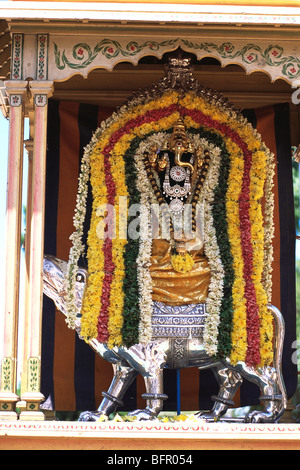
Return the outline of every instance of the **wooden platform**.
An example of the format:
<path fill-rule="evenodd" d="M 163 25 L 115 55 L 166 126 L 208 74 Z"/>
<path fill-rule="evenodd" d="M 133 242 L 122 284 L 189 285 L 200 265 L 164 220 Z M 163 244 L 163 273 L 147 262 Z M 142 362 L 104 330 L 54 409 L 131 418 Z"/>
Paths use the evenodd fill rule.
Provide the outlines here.
<path fill-rule="evenodd" d="M 65 421 L 24 422 L 20 421 L 0 421 L 0 450 L 106 450 L 111 451 L 122 450 L 133 451 L 151 450 L 152 453 L 158 450 L 172 451 L 207 450 L 300 450 L 300 424 L 254 424 L 232 423 L 217 423 L 211 424 L 193 423 L 129 422 L 106 422 L 88 423 Z"/>

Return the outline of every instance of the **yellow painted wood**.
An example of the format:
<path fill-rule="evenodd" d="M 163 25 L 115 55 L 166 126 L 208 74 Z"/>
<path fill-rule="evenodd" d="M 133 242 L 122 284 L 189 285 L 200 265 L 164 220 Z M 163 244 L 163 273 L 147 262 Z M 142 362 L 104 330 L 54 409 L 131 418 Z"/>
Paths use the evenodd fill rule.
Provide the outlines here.
<path fill-rule="evenodd" d="M 42 270 L 44 243 L 44 221 L 45 187 L 47 127 L 47 100 L 52 90 L 52 82 L 44 81 L 31 81 L 30 88 L 35 105 L 32 160 L 30 164 L 29 181 L 29 205 L 28 224 L 30 224 L 29 233 L 29 239 L 26 246 L 26 261 L 29 268 L 26 297 L 26 321 L 27 327 L 24 331 L 24 344 L 23 359 L 26 376 L 22 381 L 22 392 L 21 399 L 33 407 L 33 411 L 27 410 L 21 412 L 20 419 L 26 419 L 29 412 L 31 419 L 43 420 L 43 414 L 39 412 L 38 403 L 45 399 L 40 390 L 40 379 L 41 334 L 42 316 Z"/>
<path fill-rule="evenodd" d="M 156 450 L 164 450 L 163 454 L 180 453 L 181 449 L 186 455 L 193 450 L 300 450 L 299 424 L 257 424 L 195 423 L 190 426 L 186 423 L 172 425 L 168 423 L 162 424 L 157 422 L 123 423 L 118 422 L 98 423 L 63 422 L 52 421 L 17 423 L 12 427 L 0 421 L 0 449 L 13 450 L 21 449 L 50 450 L 106 450 L 115 451 L 126 450 L 137 456 L 134 451 L 149 450 L 155 455 Z M 195 454 L 194 459 L 199 457 Z"/>
<path fill-rule="evenodd" d="M 106 3 L 127 4 L 125 3 L 148 4 L 177 4 L 200 5 L 217 5 L 254 6 L 267 6 L 290 7 L 300 7 L 299 0 L 289 0 L 285 1 L 281 0 L 187 0 L 183 2 L 182 0 L 148 0 L 150 1 L 142 0 L 134 0 L 129 2 L 126 0 L 106 0 L 105 4 Z M 87 1 L 76 2 L 79 3 L 103 3 L 98 0 L 85 0 Z M 45 0 L 48 2 L 65 2 L 65 1 L 74 3 L 73 0 Z M 27 3 L 34 2 L 41 1 L 39 0 L 27 0 Z"/>
<path fill-rule="evenodd" d="M 9 81 L 5 83 L 7 95 L 11 101 L 10 113 L 7 188 L 6 227 L 5 274 L 5 279 L 4 294 L 5 298 L 4 307 L 4 324 L 0 331 L 3 345 L 1 363 L 2 368 L 1 379 L 0 401 L 1 415 L 5 414 L 5 409 L 7 409 L 9 419 L 15 419 L 13 404 L 17 401 L 16 388 L 17 343 L 18 325 L 19 297 L 20 259 L 21 237 L 22 188 L 23 148 L 24 118 L 24 112 L 23 99 L 26 92 L 27 82 L 21 81 Z"/>

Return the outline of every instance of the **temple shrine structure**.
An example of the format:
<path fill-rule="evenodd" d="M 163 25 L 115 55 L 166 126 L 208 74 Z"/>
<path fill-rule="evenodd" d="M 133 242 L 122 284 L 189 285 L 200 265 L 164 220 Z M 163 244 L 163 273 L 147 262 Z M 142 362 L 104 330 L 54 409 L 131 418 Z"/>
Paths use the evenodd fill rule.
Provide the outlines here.
<path fill-rule="evenodd" d="M 164 76 L 164 63 L 169 54 L 179 50 L 193 58 L 194 76 L 203 86 L 221 93 L 252 122 L 277 158 L 276 173 L 274 258 L 272 303 L 284 313 L 286 333 L 283 367 L 289 399 L 295 394 L 298 379 L 295 352 L 300 346 L 296 331 L 295 231 L 292 180 L 292 148 L 297 149 L 300 143 L 300 5 L 298 0 L 232 0 L 116 1 L 17 1 L 0 1 L 0 105 L 2 114 L 9 120 L 9 137 L 7 189 L 5 268 L 5 285 L 0 287 L 5 303 L 0 332 L 2 348 L 0 386 L 0 449 L 7 449 L 158 449 L 300 449 L 300 422 L 284 420 L 270 424 L 240 423 L 238 419 L 225 423 L 149 422 L 145 424 L 120 421 L 84 423 L 69 419 L 66 414 L 98 406 L 101 395 L 111 378 L 111 366 L 80 349 L 74 331 L 68 331 L 62 315 L 51 310 L 43 296 L 43 258 L 46 251 L 64 259 L 68 258 L 76 199 L 80 156 L 97 128 L 132 94 L 143 88 L 150 87 Z M 191 379 L 185 369 L 181 378 L 181 409 L 193 411 L 198 407 L 199 390 L 211 379 Z M 24 184 L 27 189 L 25 256 L 25 286 L 20 285 L 22 190 Z M 124 406 L 140 406 L 141 384 L 138 380 Z M 79 375 L 85 371 L 92 380 L 84 379 L 88 392 L 81 393 Z M 23 181 L 24 147 L 28 161 L 28 181 Z M 236 399 L 237 406 L 245 406 L 244 398 L 253 392 L 241 392 Z M 176 377 L 170 373 L 169 378 L 169 397 L 176 386 Z M 29 136 L 24 136 L 24 119 L 29 121 Z M 20 306 L 20 289 L 24 289 L 24 303 Z"/>

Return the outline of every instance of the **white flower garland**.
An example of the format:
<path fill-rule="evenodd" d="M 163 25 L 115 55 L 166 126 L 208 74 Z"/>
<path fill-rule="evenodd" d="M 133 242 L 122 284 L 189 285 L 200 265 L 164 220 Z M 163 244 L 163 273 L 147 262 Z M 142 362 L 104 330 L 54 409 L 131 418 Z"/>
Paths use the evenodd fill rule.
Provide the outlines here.
<path fill-rule="evenodd" d="M 272 276 L 273 266 L 272 264 L 274 259 L 273 252 L 273 242 L 275 228 L 274 225 L 274 191 L 273 193 L 275 169 L 274 156 L 264 145 L 264 151 L 267 156 L 267 168 L 265 186 L 265 196 L 264 219 L 265 223 L 264 228 L 264 266 L 262 282 L 267 295 L 268 302 L 271 303 L 272 299 Z"/>
<path fill-rule="evenodd" d="M 195 147 L 200 146 L 209 150 L 211 158 L 209 167 L 198 204 L 202 204 L 204 208 L 204 247 L 211 272 L 211 277 L 206 305 L 206 309 L 208 314 L 204 331 L 204 346 L 208 354 L 216 355 L 218 346 L 218 329 L 220 321 L 220 311 L 223 292 L 224 269 L 222 264 L 215 230 L 213 225 L 212 206 L 215 188 L 218 182 L 221 158 L 221 150 L 198 135 L 188 135 Z M 160 146 L 166 138 L 167 133 L 159 132 L 142 141 L 134 157 L 135 164 L 138 177 L 137 182 L 137 188 L 141 195 L 141 203 L 142 209 L 140 231 L 140 242 L 137 263 L 140 299 L 139 300 L 141 316 L 140 322 L 139 341 L 145 343 L 150 342 L 152 333 L 151 320 L 153 308 L 152 293 L 152 281 L 149 269 L 152 249 L 151 206 L 158 203 L 147 175 L 143 160 L 144 152 L 152 145 Z M 75 230 L 71 236 L 72 244 L 69 257 L 66 291 L 67 291 L 67 323 L 70 328 L 75 328 L 75 323 L 77 311 L 75 305 L 74 288 L 78 261 L 85 248 L 82 243 L 83 229 L 86 213 L 86 205 L 90 167 L 90 156 L 97 141 L 99 130 L 95 134 L 90 144 L 85 150 L 82 161 L 74 219 Z M 266 224 L 265 229 L 265 244 L 268 248 L 266 259 L 268 268 L 265 272 L 265 285 L 271 288 L 272 240 L 274 229 L 272 222 L 273 218 L 273 195 L 272 191 L 274 170 L 272 163 L 272 155 L 269 155 L 269 169 L 266 185 L 267 203 L 265 209 Z"/>
<path fill-rule="evenodd" d="M 211 210 L 211 206 L 214 196 L 213 192 L 218 182 L 221 157 L 220 149 L 197 135 L 188 135 L 195 147 L 202 147 L 208 149 L 211 157 L 208 171 L 201 194 L 201 200 L 198 205 L 204 205 L 204 241 L 205 251 L 211 271 L 211 277 L 206 307 L 208 315 L 205 326 L 204 335 L 205 346 L 208 354 L 213 355 L 217 353 L 218 328 L 220 320 L 220 310 L 223 293 L 223 285 L 224 271 L 220 256 Z M 141 143 L 134 157 L 138 176 L 137 187 L 141 194 L 142 216 L 140 243 L 138 261 L 138 276 L 140 288 L 140 309 L 141 313 L 140 330 L 140 342 L 146 342 L 151 340 L 151 318 L 153 310 L 152 291 L 152 281 L 149 269 L 152 245 L 151 232 L 151 204 L 158 204 L 147 175 L 143 160 L 144 153 L 149 147 L 155 145 L 159 147 L 165 140 L 167 133 L 156 133 Z"/>
<path fill-rule="evenodd" d="M 225 272 L 221 260 L 219 248 L 217 241 L 216 232 L 213 224 L 212 207 L 212 203 L 214 199 L 214 190 L 218 183 L 221 159 L 221 150 L 198 136 L 194 136 L 194 146 L 201 145 L 209 150 L 211 158 L 207 175 L 204 183 L 199 202 L 204 204 L 204 249 L 210 268 L 211 276 L 208 295 L 206 303 L 207 318 L 205 324 L 203 340 L 205 349 L 209 355 L 216 355 L 218 347 L 218 329 L 220 321 L 220 312 L 223 295 L 223 283 Z"/>
<path fill-rule="evenodd" d="M 73 219 L 75 230 L 70 237 L 72 244 L 69 255 L 69 260 L 67 269 L 66 284 L 65 288 L 66 292 L 66 323 L 70 329 L 75 329 L 75 324 L 77 312 L 75 294 L 74 290 L 79 259 L 85 248 L 82 242 L 83 233 L 83 229 L 86 213 L 86 205 L 88 190 L 88 185 L 90 170 L 90 154 L 92 150 L 92 146 L 90 145 L 85 149 L 81 164 L 81 165 L 75 211 Z"/>
<path fill-rule="evenodd" d="M 166 133 L 158 133 L 142 141 L 135 154 L 134 159 L 137 177 L 137 188 L 141 196 L 140 202 L 142 211 L 141 215 L 139 247 L 139 251 L 137 261 L 139 292 L 140 296 L 139 300 L 140 310 L 139 340 L 142 344 L 151 341 L 152 333 L 151 319 L 153 311 L 152 288 L 152 280 L 149 268 L 151 259 L 152 247 L 151 205 L 157 203 L 150 181 L 147 176 L 144 162 L 144 152 L 152 145 L 161 145 Z"/>
<path fill-rule="evenodd" d="M 152 336 L 151 319 L 153 310 L 152 291 L 152 281 L 149 268 L 151 258 L 152 246 L 151 208 L 157 201 L 147 175 L 143 160 L 144 152 L 152 145 L 161 146 L 166 137 L 167 133 L 159 132 L 142 141 L 134 157 L 138 177 L 137 182 L 137 188 L 141 195 L 141 204 L 142 208 L 140 230 L 140 243 L 137 263 L 140 297 L 139 301 L 141 314 L 139 338 L 140 342 L 145 343 L 150 341 Z M 220 316 L 220 304 L 222 296 L 224 271 L 221 262 L 211 212 L 211 203 L 213 199 L 213 191 L 218 181 L 218 176 L 220 161 L 220 150 L 208 142 L 196 135 L 189 135 L 195 146 L 201 146 L 209 150 L 211 157 L 211 161 L 202 192 L 202 202 L 204 206 L 204 229 L 205 251 L 212 273 L 207 304 L 208 319 L 206 323 L 204 337 L 207 350 L 209 354 L 215 354 L 217 346 L 217 334 Z M 66 291 L 67 311 L 67 325 L 74 330 L 77 313 L 74 292 L 78 261 L 85 248 L 82 243 L 83 229 L 86 213 L 86 206 L 90 165 L 90 156 L 97 141 L 98 129 L 89 146 L 85 148 L 81 166 L 74 219 L 75 230 L 70 237 L 72 244 L 69 257 Z"/>

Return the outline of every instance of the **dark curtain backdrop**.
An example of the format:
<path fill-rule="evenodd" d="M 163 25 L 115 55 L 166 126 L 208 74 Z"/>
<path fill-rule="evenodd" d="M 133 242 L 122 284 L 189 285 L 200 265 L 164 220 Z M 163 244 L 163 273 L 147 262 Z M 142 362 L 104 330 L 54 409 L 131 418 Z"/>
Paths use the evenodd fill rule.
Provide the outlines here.
<path fill-rule="evenodd" d="M 69 237 L 73 230 L 73 220 L 80 163 L 84 148 L 89 142 L 98 125 L 112 113 L 113 109 L 73 102 L 49 100 L 46 190 L 45 252 L 67 260 L 70 247 Z M 286 103 L 253 110 L 246 110 L 245 115 L 261 134 L 268 147 L 274 152 L 277 163 L 275 187 L 275 224 L 273 292 L 272 303 L 282 310 L 286 324 L 286 334 L 283 361 L 284 377 L 289 397 L 293 395 L 297 381 L 297 370 L 291 359 L 293 351 L 290 347 L 296 336 L 295 315 L 295 269 L 294 252 L 295 238 L 289 120 L 289 108 Z M 101 392 L 108 389 L 112 376 L 112 366 L 94 353 L 87 344 L 80 340 L 75 332 L 68 329 L 63 315 L 55 309 L 54 303 L 44 295 L 42 343 L 42 363 L 41 390 L 45 397 L 45 408 L 66 411 L 95 410 L 101 401 Z M 211 396 L 219 391 L 211 370 L 199 371 L 196 367 L 180 371 L 181 411 L 210 409 L 212 405 Z M 127 411 L 145 406 L 145 402 L 141 398 L 141 394 L 145 392 L 142 378 L 138 377 L 125 396 L 123 410 Z M 165 403 L 164 410 L 176 410 L 177 378 L 175 370 L 166 370 L 164 376 L 165 393 L 170 397 Z M 245 381 L 235 398 L 235 406 L 244 406 L 258 403 L 259 391 L 257 387 Z"/>

